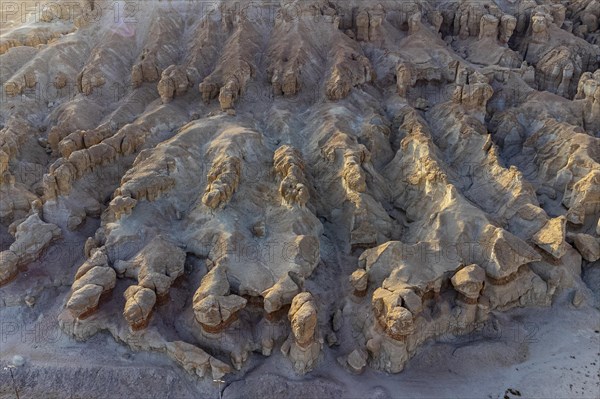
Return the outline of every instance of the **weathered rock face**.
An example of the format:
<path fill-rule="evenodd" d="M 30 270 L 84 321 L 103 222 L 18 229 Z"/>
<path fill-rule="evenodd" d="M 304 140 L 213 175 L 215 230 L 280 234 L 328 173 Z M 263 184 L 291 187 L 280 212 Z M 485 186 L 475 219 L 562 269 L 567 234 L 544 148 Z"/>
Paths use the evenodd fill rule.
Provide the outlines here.
<path fill-rule="evenodd" d="M 485 280 L 485 271 L 477 265 L 473 264 L 465 267 L 456 273 L 451 280 L 453 287 L 461 294 L 462 294 L 467 301 L 477 301 Z"/>
<path fill-rule="evenodd" d="M 119 274 L 128 277 L 137 279 L 140 286 L 146 288 L 153 290 L 160 297 L 165 297 L 174 281 L 182 275 L 184 270 L 185 252 L 173 244 L 159 236 L 150 241 L 132 260 L 127 262 L 121 261 L 115 268 Z"/>
<path fill-rule="evenodd" d="M 156 293 L 151 289 L 135 285 L 130 287 L 125 291 L 124 296 L 126 301 L 123 314 L 123 315 L 133 330 L 138 330 L 147 327 L 152 310 L 156 302 Z"/>
<path fill-rule="evenodd" d="M 593 74 L 590 72 L 586 72 L 582 74 L 577 87 L 577 93 L 574 99 L 579 99 L 584 101 L 583 109 L 584 115 L 583 117 L 586 129 L 598 132 L 600 129 L 600 70 L 596 70 Z"/>
<path fill-rule="evenodd" d="M 282 352 L 292 361 L 294 368 L 298 373 L 303 374 L 313 369 L 316 365 L 322 345 L 322 340 L 318 337 L 317 322 L 318 321 L 316 305 L 312 296 L 309 292 L 302 292 L 294 297 L 288 315 L 292 332 L 282 347 Z"/>
<path fill-rule="evenodd" d="M 230 286 L 224 267 L 215 267 L 203 278 L 200 286 L 196 292 L 193 299 L 193 307 L 196 320 L 206 332 L 215 333 L 222 331 L 230 325 L 237 317 L 237 312 L 246 306 L 247 300 L 239 296 L 230 294 Z"/>
<path fill-rule="evenodd" d="M 548 221 L 532 238 L 534 243 L 554 257 L 558 259 L 562 257 L 567 250 L 568 245 L 565 241 L 566 227 L 566 218 L 560 217 Z"/>
<path fill-rule="evenodd" d="M 22 222 L 18 224 L 14 233 L 14 241 L 10 246 L 8 250 L 0 252 L 0 285 L 3 285 L 13 280 L 17 275 L 19 266 L 25 266 L 39 258 L 43 251 L 54 241 L 61 237 L 62 233 L 60 228 L 53 224 L 43 222 L 38 214 L 34 212 Z"/>
<path fill-rule="evenodd" d="M 211 371 L 211 377 L 215 380 L 221 379 L 226 374 L 232 371 L 230 366 L 223 362 L 211 356 L 196 346 L 180 341 L 168 342 L 166 347 L 168 355 L 177 362 L 187 371 L 200 377 L 205 376 L 207 372 Z"/>
<path fill-rule="evenodd" d="M 288 146 L 283 146 L 275 151 L 274 158 L 274 164 L 276 172 L 281 179 L 279 191 L 283 200 L 289 204 L 297 204 L 303 207 L 307 203 L 310 197 L 308 185 L 304 173 L 305 166 L 300 154 L 295 149 Z"/>
<path fill-rule="evenodd" d="M 98 308 L 101 295 L 110 293 L 116 285 L 116 273 L 108 264 L 108 257 L 103 249 L 95 249 L 88 260 L 84 264 L 80 266 L 75 275 L 75 280 L 72 286 L 72 292 L 66 307 L 74 318 L 83 319 L 94 313 Z"/>
<path fill-rule="evenodd" d="M 239 158 L 223 155 L 216 159 L 212 166 L 208 176 L 208 185 L 202 200 L 205 205 L 213 209 L 227 202 L 233 195 L 239 183 L 241 171 L 241 162 Z"/>
<path fill-rule="evenodd" d="M 576 234 L 574 238 L 574 243 L 575 247 L 581 254 L 584 259 L 590 262 L 594 262 L 600 259 L 600 239 L 591 235 L 585 234 Z"/>
<path fill-rule="evenodd" d="M 175 65 L 171 65 L 165 69 L 162 73 L 157 89 L 163 103 L 167 103 L 177 96 L 181 96 L 186 93 L 189 87 L 191 86 L 193 71 L 184 69 Z"/>
<path fill-rule="evenodd" d="M 586 296 L 580 268 L 600 259 L 600 64 L 599 2 L 518 1 L 370 2 L 363 0 L 252 2 L 252 7 L 216 0 L 208 15 L 200 2 L 148 1 L 139 7 L 135 24 L 48 14 L 40 22 L 5 33 L 0 41 L 0 72 L 5 92 L 0 111 L 0 238 L 0 285 L 10 283 L 25 266 L 40 272 L 49 261 L 46 250 L 63 248 L 60 238 L 81 244 L 77 262 L 52 269 L 53 281 L 73 281 L 59 323 L 80 340 L 105 330 L 134 349 L 164 352 L 191 374 L 220 378 L 232 368 L 208 353 L 228 355 L 238 371 L 254 350 L 268 356 L 280 348 L 300 374 L 315 369 L 322 351 L 336 351 L 335 358 L 351 373 L 362 373 L 366 367 L 399 373 L 422 343 L 447 333 L 468 333 L 494 313 L 520 306 L 546 306 L 566 292 L 580 305 Z M 14 284 L 26 286 L 25 272 Z M 323 348 L 322 333 L 331 348 Z"/>

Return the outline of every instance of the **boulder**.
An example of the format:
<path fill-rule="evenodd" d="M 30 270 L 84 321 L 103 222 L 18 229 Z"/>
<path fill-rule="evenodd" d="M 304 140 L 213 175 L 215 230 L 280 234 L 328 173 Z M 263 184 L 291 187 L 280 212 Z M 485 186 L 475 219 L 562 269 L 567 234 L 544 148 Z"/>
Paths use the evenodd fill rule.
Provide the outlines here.
<path fill-rule="evenodd" d="M 465 267 L 458 271 L 451 279 L 452 284 L 457 291 L 469 300 L 477 300 L 485 280 L 485 272 L 482 268 L 475 264 L 473 264 Z"/>
<path fill-rule="evenodd" d="M 128 289 L 124 292 L 124 297 L 126 301 L 124 308 L 123 315 L 125 319 L 129 324 L 133 330 L 137 330 L 144 329 L 148 325 L 151 313 L 157 298 L 155 292 L 150 289 L 135 285 L 126 288 Z"/>
<path fill-rule="evenodd" d="M 77 290 L 73 292 L 66 305 L 66 307 L 73 317 L 82 319 L 94 312 L 97 309 L 100 297 L 104 291 L 104 287 L 94 284 L 87 284 L 82 286 Z"/>
<path fill-rule="evenodd" d="M 574 241 L 575 247 L 580 253 L 584 259 L 590 262 L 594 262 L 600 259 L 600 241 L 599 239 L 587 234 L 576 234 L 574 237 Z"/>
<path fill-rule="evenodd" d="M 541 248 L 555 258 L 559 259 L 565 254 L 568 248 L 568 244 L 565 242 L 566 226 L 566 218 L 563 216 L 551 219 L 532 237 L 532 241 Z"/>
<path fill-rule="evenodd" d="M 317 329 L 317 312 L 313 297 L 309 292 L 302 292 L 294 297 L 288 315 L 291 325 L 292 332 L 280 350 L 292 361 L 294 368 L 298 373 L 304 374 L 314 368 L 319 357 L 322 345 L 322 339 L 318 338 Z"/>

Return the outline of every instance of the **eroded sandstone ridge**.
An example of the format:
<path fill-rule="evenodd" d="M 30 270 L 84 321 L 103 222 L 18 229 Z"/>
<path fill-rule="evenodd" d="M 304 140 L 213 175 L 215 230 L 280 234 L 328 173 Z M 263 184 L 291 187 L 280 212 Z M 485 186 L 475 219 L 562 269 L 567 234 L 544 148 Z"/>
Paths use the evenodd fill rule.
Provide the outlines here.
<path fill-rule="evenodd" d="M 243 366 L 253 351 L 268 356 L 280 349 L 297 373 L 309 372 L 331 353 L 353 374 L 370 367 L 397 374 L 423 342 L 449 333 L 462 334 L 481 328 L 495 313 L 522 306 L 549 306 L 558 295 L 570 294 L 575 307 L 589 298 L 580 271 L 600 258 L 600 96 L 599 4 L 596 0 L 561 3 L 543 0 L 473 1 L 295 1 L 233 2 L 147 1 L 115 19 L 104 0 L 82 1 L 80 15 L 52 11 L 30 26 L 5 33 L 0 40 L 0 56 L 3 97 L 0 120 L 0 286 L 30 278 L 19 271 L 31 265 L 72 282 L 58 321 L 65 332 L 83 340 L 104 329 L 133 349 L 163 352 L 192 374 L 217 378 Z M 77 260 L 71 263 L 46 255 L 53 248 L 64 248 L 69 240 L 77 243 Z"/>

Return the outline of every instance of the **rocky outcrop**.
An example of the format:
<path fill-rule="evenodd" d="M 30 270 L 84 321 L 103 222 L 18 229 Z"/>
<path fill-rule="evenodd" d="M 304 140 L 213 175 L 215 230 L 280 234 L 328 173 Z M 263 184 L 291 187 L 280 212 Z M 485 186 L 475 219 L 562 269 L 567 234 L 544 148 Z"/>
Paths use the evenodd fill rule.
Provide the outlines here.
<path fill-rule="evenodd" d="M 133 63 L 133 55 L 137 52 L 131 52 L 132 48 L 137 48 L 134 35 L 127 31 L 128 27 L 124 26 L 125 31 L 117 29 L 107 33 L 103 38 L 101 45 L 94 48 L 82 70 L 77 76 L 76 83 L 76 87 L 83 95 L 88 96 L 92 95 L 94 91 L 113 84 L 118 84 L 114 77 L 129 75 L 130 67 Z"/>
<path fill-rule="evenodd" d="M 308 185 L 304 173 L 305 165 L 299 152 L 294 148 L 287 146 L 282 146 L 276 150 L 273 159 L 275 170 L 281 180 L 279 192 L 284 202 L 291 205 L 296 204 L 303 206 L 307 203 L 310 197 Z"/>
<path fill-rule="evenodd" d="M 220 155 L 213 163 L 208 175 L 208 184 L 204 195 L 201 201 L 208 207 L 215 209 L 229 201 L 238 187 L 241 173 L 241 162 L 239 158 L 225 155 Z"/>
<path fill-rule="evenodd" d="M 555 7 L 539 6 L 532 10 L 529 36 L 522 43 L 521 51 L 525 56 L 526 61 L 536 66 L 536 81 L 539 89 L 551 91 L 566 97 L 572 98 L 575 93 L 581 74 L 586 71 L 595 71 L 598 67 L 598 58 L 600 51 L 597 47 L 571 35 L 560 29 L 565 17 L 564 5 L 555 5 Z"/>
<path fill-rule="evenodd" d="M 338 358 L 338 362 L 348 370 L 352 373 L 359 374 L 363 372 L 367 365 L 368 356 L 368 352 L 363 349 L 355 349 L 346 357 Z"/>
<path fill-rule="evenodd" d="M 3 36 L 2 40 L 0 40 L 0 55 L 4 54 L 12 48 L 20 46 L 35 47 L 41 45 L 50 43 L 65 34 L 70 33 L 73 29 L 58 25 L 60 26 L 44 27 L 36 27 L 32 29 L 20 29 L 10 33 L 9 35 Z M 47 12 L 41 15 L 48 15 Z M 62 9 L 64 7 L 58 7 Z"/>
<path fill-rule="evenodd" d="M 150 242 L 130 261 L 116 261 L 115 266 L 117 273 L 121 276 L 137 279 L 137 285 L 129 287 L 124 294 L 126 302 L 123 314 L 127 321 L 135 331 L 146 327 L 153 308 L 157 301 L 163 302 L 168 298 L 169 290 L 174 281 L 182 275 L 184 270 L 185 252 L 160 236 L 155 238 Z"/>
<path fill-rule="evenodd" d="M 295 296 L 292 302 L 288 315 L 291 325 L 292 332 L 282 347 L 282 352 L 292 361 L 294 368 L 298 373 L 303 374 L 311 370 L 315 367 L 318 360 L 322 345 L 322 340 L 318 337 L 317 320 L 317 309 L 312 295 L 308 292 L 304 292 Z"/>
<path fill-rule="evenodd" d="M 113 249 L 105 247 L 95 248 L 90 251 L 91 256 L 77 271 L 72 288 L 72 295 L 66 307 L 75 318 L 84 318 L 97 311 L 100 295 L 109 293 L 115 286 L 117 276 L 137 279 L 137 284 L 126 289 L 124 295 L 126 301 L 123 316 L 134 331 L 145 328 L 149 321 L 153 308 L 157 301 L 164 301 L 168 296 L 170 286 L 177 278 L 183 274 L 183 265 L 185 261 L 185 252 L 161 237 L 155 237 L 134 257 L 129 261 L 114 259 L 114 268 L 109 266 L 109 254 Z M 93 286 L 102 288 L 101 290 Z"/>
<path fill-rule="evenodd" d="M 556 258 L 560 258 L 567 252 L 568 245 L 565 241 L 566 227 L 566 218 L 560 217 L 549 221 L 532 237 L 535 244 Z"/>
<path fill-rule="evenodd" d="M 179 54 L 175 44 L 178 40 L 181 33 L 181 27 L 183 23 L 176 13 L 158 13 L 153 19 L 152 25 L 148 34 L 150 40 L 143 50 L 139 57 L 137 62 L 133 67 L 131 73 L 131 80 L 134 87 L 138 87 L 145 82 L 155 82 L 159 80 L 164 71 L 178 59 Z M 166 74 L 168 79 L 171 74 Z"/>
<path fill-rule="evenodd" d="M 351 274 L 350 279 L 350 283 L 354 289 L 354 294 L 357 296 L 365 296 L 368 285 L 368 274 L 365 270 L 361 269 L 357 269 Z"/>
<path fill-rule="evenodd" d="M 236 22 L 235 31 L 228 40 L 225 46 L 224 50 L 215 70 L 200 83 L 199 89 L 206 104 L 218 96 L 219 103 L 223 111 L 233 109 L 235 103 L 242 94 L 249 82 L 256 73 L 256 67 L 253 61 L 253 57 L 259 50 L 259 35 L 254 26 L 246 18 L 242 18 Z"/>
<path fill-rule="evenodd" d="M 136 285 L 128 287 L 124 294 L 124 297 L 126 301 L 123 313 L 123 316 L 133 330 L 140 330 L 146 328 L 149 322 L 152 311 L 157 300 L 157 296 L 154 290 L 144 287 Z"/>
<path fill-rule="evenodd" d="M 163 103 L 169 103 L 173 98 L 184 95 L 188 89 L 192 84 L 193 79 L 191 70 L 186 70 L 179 66 L 171 65 L 162 72 L 157 88 L 160 96 Z"/>
<path fill-rule="evenodd" d="M 485 271 L 477 265 L 473 264 L 465 267 L 457 272 L 451 279 L 451 282 L 455 290 L 459 292 L 464 300 L 471 303 L 474 302 L 476 303 L 482 289 L 485 278 Z"/>
<path fill-rule="evenodd" d="M 583 119 L 585 128 L 589 130 L 598 132 L 600 129 L 600 70 L 596 70 L 593 74 L 590 72 L 586 72 L 582 74 L 578 84 L 577 91 L 575 99 L 584 101 L 583 110 Z"/>
<path fill-rule="evenodd" d="M 545 2 L 446 1 L 442 2 L 286 1 L 281 4 L 221 2 L 214 5 L 147 0 L 132 21 L 87 20 L 47 12 L 42 20 L 6 32 L 0 42 L 0 74 L 5 93 L 0 111 L 0 283 L 7 283 L 22 268 L 33 270 L 15 281 L 14 291 L 30 297 L 42 280 L 73 283 L 60 318 L 61 328 L 82 341 L 103 330 L 135 349 L 165 353 L 193 375 L 220 378 L 232 368 L 207 354 L 223 354 L 239 371 L 254 351 L 268 356 L 281 348 L 300 374 L 315 368 L 322 351 L 335 351 L 340 364 L 353 374 L 370 368 L 399 373 L 422 344 L 442 335 L 470 333 L 501 311 L 527 306 L 545 306 L 568 297 L 578 307 L 588 299 L 580 272 L 598 259 L 600 168 L 598 161 L 598 5 L 593 1 L 552 4 Z M 75 254 L 79 270 L 46 259 L 44 249 Z M 57 241 L 61 227 L 69 230 L 64 241 Z M 322 348 L 321 332 L 332 349 Z M 102 3 L 87 2 L 88 12 Z"/>
<path fill-rule="evenodd" d="M 357 41 L 375 41 L 382 38 L 381 27 L 385 19 L 386 12 L 383 6 L 380 4 L 372 8 L 362 9 L 355 13 L 354 22 L 354 34 Z"/>
<path fill-rule="evenodd" d="M 187 371 L 200 377 L 204 377 L 209 371 L 213 380 L 218 380 L 232 371 L 230 366 L 214 357 L 211 356 L 198 347 L 182 341 L 168 342 L 166 347 L 168 355 L 179 364 Z"/>
<path fill-rule="evenodd" d="M 102 218 L 103 223 L 109 223 L 116 222 L 121 219 L 124 215 L 130 214 L 137 203 L 138 202 L 130 197 L 116 196 L 109 204 L 109 205 L 105 212 L 103 213 Z"/>
<path fill-rule="evenodd" d="M 230 293 L 230 285 L 225 271 L 223 267 L 215 267 L 203 278 L 200 286 L 194 295 L 193 302 L 193 307 L 196 320 L 202 327 L 206 331 L 210 333 L 218 333 L 228 327 L 237 317 L 237 312 L 246 306 L 247 300 L 239 296 Z"/>
<path fill-rule="evenodd" d="M 462 80 L 462 75 L 457 78 L 457 85 L 452 97 L 452 100 L 457 103 L 462 105 L 465 109 L 469 110 L 482 122 L 485 115 L 486 106 L 488 101 L 493 96 L 493 90 L 486 77 L 479 73 L 475 72 L 468 74 L 465 80 Z"/>
<path fill-rule="evenodd" d="M 368 58 L 347 45 L 340 44 L 333 58 L 335 61 L 327 79 L 326 90 L 328 99 L 335 101 L 342 99 L 348 96 L 354 87 L 372 82 L 375 77 L 375 73 Z"/>
<path fill-rule="evenodd" d="M 46 248 L 54 241 L 61 237 L 61 229 L 56 225 L 42 221 L 37 213 L 33 213 L 15 228 L 14 241 L 10 246 L 8 250 L 0 252 L 0 285 L 3 285 L 13 280 L 18 274 L 19 267 L 24 266 L 38 259 Z"/>
<path fill-rule="evenodd" d="M 587 234 L 576 234 L 574 237 L 574 243 L 575 247 L 581 254 L 584 259 L 590 262 L 594 262 L 600 259 L 600 239 Z"/>
<path fill-rule="evenodd" d="M 114 289 L 116 282 L 116 273 L 108 264 L 108 260 L 106 254 L 101 251 L 96 251 L 91 258 L 82 265 L 78 270 L 72 288 L 72 293 L 66 305 L 66 307 L 74 318 L 84 319 L 94 313 L 98 308 L 101 295 L 107 295 Z"/>
<path fill-rule="evenodd" d="M 9 224 L 27 217 L 31 209 L 31 204 L 35 201 L 39 201 L 36 195 L 32 193 L 22 184 L 17 183 L 15 177 L 5 170 L 0 178 L 0 221 Z M 8 169 L 8 160 L 5 164 Z M 0 166 L 1 169 L 5 166 Z"/>

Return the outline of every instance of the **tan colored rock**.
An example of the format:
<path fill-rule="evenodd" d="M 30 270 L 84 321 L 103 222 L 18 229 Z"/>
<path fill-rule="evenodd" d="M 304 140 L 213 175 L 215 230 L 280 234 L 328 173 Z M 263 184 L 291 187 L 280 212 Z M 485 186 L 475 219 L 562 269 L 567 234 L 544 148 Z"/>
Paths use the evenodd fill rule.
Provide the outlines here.
<path fill-rule="evenodd" d="M 575 247 L 581 254 L 584 259 L 590 262 L 594 262 L 600 259 L 600 241 L 599 239 L 587 234 L 576 234 L 574 237 L 574 241 Z"/>
<path fill-rule="evenodd" d="M 340 52 L 338 58 L 339 62 L 335 64 L 329 76 L 326 89 L 328 98 L 333 101 L 341 100 L 349 95 L 353 87 L 363 84 L 369 83 L 375 78 L 375 73 L 368 58 L 362 55 Z"/>
<path fill-rule="evenodd" d="M 476 300 L 479 296 L 480 292 L 483 287 L 483 284 L 485 280 L 485 271 L 477 265 L 473 264 L 465 267 L 459 271 L 452 277 L 451 281 L 454 288 L 466 298 L 470 300 Z"/>
<path fill-rule="evenodd" d="M 91 95 L 94 89 L 104 86 L 106 82 L 104 75 L 99 71 L 84 71 L 77 76 L 77 85 L 80 92 L 87 96 Z"/>
<path fill-rule="evenodd" d="M 213 357 L 211 357 L 210 361 L 212 376 L 213 380 L 217 380 L 220 379 L 227 374 L 231 373 L 232 371 L 231 367 L 227 364 L 220 360 Z"/>
<path fill-rule="evenodd" d="M 366 10 L 362 10 L 357 14 L 355 19 L 356 33 L 356 39 L 360 41 L 369 41 L 369 15 Z"/>
<path fill-rule="evenodd" d="M 200 377 L 204 377 L 211 367 L 210 362 L 211 356 L 196 346 L 180 341 L 176 341 L 167 343 L 167 354 L 187 371 Z"/>
<path fill-rule="evenodd" d="M 204 195 L 201 201 L 208 207 L 215 209 L 224 204 L 232 197 L 239 184 L 241 169 L 241 161 L 235 157 L 229 157 L 224 155 L 216 159 L 213 163 L 208 175 L 208 184 Z"/>
<path fill-rule="evenodd" d="M 437 337 L 468 333 L 500 312 L 518 307 L 547 306 L 570 290 L 576 307 L 585 304 L 586 290 L 581 285 L 582 254 L 588 262 L 598 259 L 600 180 L 598 152 L 600 5 L 590 0 L 562 4 L 529 0 L 512 1 L 384 2 L 285 1 L 268 8 L 274 20 L 265 19 L 265 9 L 224 2 L 207 14 L 192 7 L 173 7 L 173 2 L 155 2 L 151 12 L 136 13 L 136 23 L 110 24 L 106 17 L 93 22 L 50 12 L 40 22 L 4 32 L 0 44 L 4 93 L 0 134 L 0 225 L 17 240 L 0 254 L 0 285 L 34 262 L 16 283 L 25 291 L 4 298 L 32 306 L 38 282 L 62 283 L 74 273 L 73 291 L 60 318 L 61 326 L 79 340 L 103 330 L 135 349 L 168 354 L 189 373 L 220 378 L 232 368 L 207 353 L 220 353 L 238 369 L 257 351 L 269 356 L 277 345 L 300 374 L 315 368 L 322 349 L 321 331 L 330 346 L 340 345 L 342 366 L 358 374 L 368 366 L 391 373 L 400 372 L 421 345 Z M 110 314 L 121 299 L 107 295 L 118 277 L 135 281 L 125 297 L 124 319 Z M 50 255 L 67 251 L 86 258 L 76 271 L 66 263 L 59 268 L 44 252 Z M 155 319 L 152 328 L 140 333 L 129 331 L 145 327 L 157 302 L 163 303 L 171 293 L 173 297 L 163 309 L 177 313 Z M 194 293 L 190 309 L 177 302 L 203 268 L 208 270 Z M 64 241 L 51 248 L 60 228 L 72 229 Z M 84 322 L 103 300 L 110 302 L 101 314 Z M 203 346 L 170 342 L 177 334 Z M 103 1 L 86 1 L 87 17 Z M 559 213 L 569 222 L 553 226 Z M 305 299 L 308 287 L 316 298 Z M 94 234 L 95 218 L 102 217 Z M 289 324 L 280 318 L 288 312 Z"/>
<path fill-rule="evenodd" d="M 423 301 L 421 297 L 411 289 L 402 289 L 398 291 L 398 293 L 402 299 L 402 306 L 406 308 L 414 315 L 418 315 L 423 309 Z"/>
<path fill-rule="evenodd" d="M 479 40 L 486 38 L 497 39 L 498 35 L 499 23 L 500 23 L 499 19 L 494 16 L 495 15 L 487 14 L 481 18 L 479 30 Z"/>
<path fill-rule="evenodd" d="M 200 377 L 205 377 L 209 371 L 211 373 L 210 377 L 214 379 L 221 379 L 225 375 L 231 373 L 231 367 L 225 363 L 211 356 L 200 348 L 191 344 L 181 341 L 176 341 L 167 343 L 166 349 L 169 356 L 179 364 L 187 371 Z"/>
<path fill-rule="evenodd" d="M 368 276 L 367 272 L 363 269 L 357 269 L 351 274 L 350 278 L 350 282 L 354 289 L 356 293 L 362 293 L 367 290 L 368 280 Z"/>
<path fill-rule="evenodd" d="M 109 206 L 105 212 L 102 217 L 105 223 L 111 222 L 115 222 L 121 219 L 125 215 L 130 214 L 138 201 L 129 197 L 117 196 L 110 202 Z"/>
<path fill-rule="evenodd" d="M 385 330 L 386 334 L 390 337 L 397 340 L 401 340 L 406 336 L 414 332 L 413 315 L 410 311 L 402 306 L 402 299 L 398 293 L 381 288 L 379 288 L 373 293 L 372 302 L 372 307 L 379 323 Z"/>
<path fill-rule="evenodd" d="M 116 274 L 113 268 L 100 266 L 95 266 L 80 277 L 73 283 L 72 288 L 73 292 L 77 291 L 86 285 L 91 284 L 97 285 L 102 287 L 104 293 L 113 289 L 116 283 Z"/>
<path fill-rule="evenodd" d="M 285 246 L 283 256 L 284 260 L 289 261 L 297 267 L 302 277 L 308 277 L 316 267 L 320 259 L 320 247 L 319 240 L 315 237 L 311 235 L 297 235 Z"/>
<path fill-rule="evenodd" d="M 562 216 L 549 220 L 532 238 L 533 242 L 541 248 L 557 259 L 562 257 L 567 252 L 568 245 L 565 241 L 566 227 L 566 218 Z"/>
<path fill-rule="evenodd" d="M 168 103 L 174 98 L 182 95 L 186 93 L 191 84 L 189 72 L 183 67 L 172 65 L 163 71 L 157 87 L 158 91 L 163 103 Z"/>
<path fill-rule="evenodd" d="M 506 44 L 510 39 L 517 25 L 517 19 L 511 15 L 505 14 L 501 17 L 500 26 L 500 39 L 501 43 Z"/>
<path fill-rule="evenodd" d="M 277 173 L 281 179 L 279 190 L 281 196 L 284 201 L 289 204 L 297 204 L 303 207 L 307 203 L 310 197 L 307 181 L 304 172 L 305 167 L 300 153 L 292 147 L 288 146 L 282 146 L 275 151 L 273 162 Z"/>
<path fill-rule="evenodd" d="M 385 326 L 388 333 L 392 338 L 397 338 L 405 336 L 410 334 L 414 331 L 413 314 L 404 307 L 396 306 L 388 311 L 385 322 Z"/>
<path fill-rule="evenodd" d="M 228 327 L 237 317 L 237 312 L 244 308 L 247 304 L 247 300 L 237 295 L 230 294 L 230 286 L 224 268 L 216 266 L 204 276 L 200 285 L 193 298 L 193 307 L 196 321 L 200 324 L 205 331 L 212 333 L 216 333 L 221 331 Z"/>
<path fill-rule="evenodd" d="M 342 176 L 344 183 L 348 190 L 359 192 L 365 192 L 367 188 L 366 185 L 366 177 L 365 173 L 361 167 L 362 163 L 366 160 L 367 157 L 364 152 L 357 153 L 349 150 L 344 156 L 344 167 Z"/>
<path fill-rule="evenodd" d="M 487 275 L 496 280 L 501 280 L 506 279 L 518 271 L 521 266 L 531 262 L 541 260 L 540 255 L 524 242 L 520 240 L 515 236 L 501 229 L 488 228 L 487 233 L 491 237 L 485 241 L 485 250 L 487 262 L 481 264 L 481 267 L 485 269 Z"/>
<path fill-rule="evenodd" d="M 576 96 L 575 98 L 584 100 L 585 104 L 583 107 L 583 115 L 586 128 L 596 130 L 600 129 L 600 72 L 597 71 L 593 73 L 587 72 L 582 74 L 578 84 Z"/>
<path fill-rule="evenodd" d="M 301 345 L 305 345 L 311 342 L 314 338 L 317 322 L 317 317 L 316 308 L 313 301 L 312 294 L 305 292 L 294 297 L 288 316 L 290 320 L 294 337 L 297 343 Z"/>
<path fill-rule="evenodd" d="M 80 278 L 93 268 L 98 266 L 108 268 L 109 266 L 108 262 L 108 258 L 104 250 L 100 249 L 94 248 L 94 251 L 90 250 L 88 258 L 81 267 L 80 266 L 75 276 L 75 280 Z"/>
<path fill-rule="evenodd" d="M 145 328 L 148 325 L 150 316 L 153 308 L 156 302 L 156 295 L 154 291 L 150 289 L 135 285 L 132 285 L 123 293 L 126 301 L 123 314 L 124 318 L 128 322 L 132 329 L 137 330 Z"/>
<path fill-rule="evenodd" d="M 596 205 L 600 200 L 600 191 L 599 187 L 600 179 L 600 171 L 596 170 L 591 170 L 573 185 L 571 192 L 566 195 L 562 202 L 569 208 L 566 216 L 568 221 L 575 224 L 584 224 L 589 219 L 594 219 L 597 215 L 597 210 Z"/>
<path fill-rule="evenodd" d="M 217 97 L 219 94 L 219 86 L 215 83 L 205 81 L 199 84 L 199 90 L 202 95 L 203 101 L 207 104 L 213 99 Z"/>
<path fill-rule="evenodd" d="M 219 101 L 222 111 L 233 109 L 234 104 L 241 94 L 241 87 L 240 83 L 236 77 L 231 77 L 221 88 L 219 94 Z"/>
<path fill-rule="evenodd" d="M 97 309 L 100 297 L 104 290 L 102 286 L 91 284 L 86 284 L 76 291 L 74 291 L 66 305 L 66 307 L 75 318 L 83 318 L 92 313 Z"/>
<path fill-rule="evenodd" d="M 18 267 L 23 266 L 38 259 L 44 250 L 54 241 L 61 237 L 62 233 L 60 228 L 53 224 L 43 222 L 37 212 L 34 212 L 18 225 L 14 234 L 15 240 L 10 246 L 9 249 L 0 253 L 0 285 L 4 285 L 16 277 Z"/>
<path fill-rule="evenodd" d="M 6 284 L 10 282 L 17 276 L 18 272 L 18 264 L 19 258 L 14 252 L 10 251 L 2 251 L 0 254 L 0 286 Z"/>
<path fill-rule="evenodd" d="M 291 360 L 297 372 L 303 374 L 313 369 L 318 359 L 322 345 L 322 341 L 317 336 L 317 312 L 312 295 L 307 292 L 303 292 L 294 297 L 288 315 L 291 325 L 292 332 L 287 340 L 281 348 L 282 352 Z"/>
<path fill-rule="evenodd" d="M 183 274 L 186 255 L 184 251 L 162 237 L 158 235 L 144 247 L 126 266 L 125 270 L 119 270 L 119 273 L 131 277 L 137 278 L 139 286 L 153 290 L 159 297 L 163 298 L 168 295 L 169 289 L 175 280 Z"/>
<path fill-rule="evenodd" d="M 401 62 L 396 67 L 396 81 L 398 94 L 404 98 L 407 94 L 409 89 L 415 85 L 417 80 L 417 73 L 414 69 L 411 63 L 405 62 Z"/>
<path fill-rule="evenodd" d="M 359 374 L 363 372 L 367 364 L 367 360 L 368 356 L 367 352 L 363 350 L 356 349 L 350 353 L 346 359 L 347 365 L 351 372 L 356 373 L 354 374 Z"/>
<path fill-rule="evenodd" d="M 469 84 L 457 86 L 453 95 L 453 100 L 458 103 L 462 104 L 466 108 L 474 111 L 480 120 L 483 120 L 483 117 L 487 103 L 494 93 L 492 88 L 488 83 L 486 78 L 478 72 L 469 75 Z"/>
<path fill-rule="evenodd" d="M 261 294 L 264 298 L 264 308 L 267 313 L 272 313 L 291 303 L 294 297 L 301 291 L 295 281 L 290 278 L 289 275 L 286 275 L 270 288 Z"/>
<path fill-rule="evenodd" d="M 218 296 L 210 295 L 194 303 L 194 311 L 196 316 L 196 320 L 208 331 L 215 332 L 224 328 L 231 322 L 239 310 L 243 309 L 246 306 L 247 300 L 236 295 Z"/>

